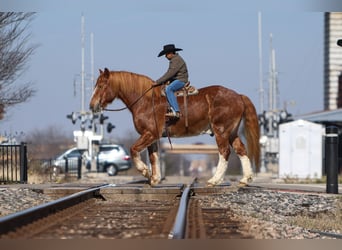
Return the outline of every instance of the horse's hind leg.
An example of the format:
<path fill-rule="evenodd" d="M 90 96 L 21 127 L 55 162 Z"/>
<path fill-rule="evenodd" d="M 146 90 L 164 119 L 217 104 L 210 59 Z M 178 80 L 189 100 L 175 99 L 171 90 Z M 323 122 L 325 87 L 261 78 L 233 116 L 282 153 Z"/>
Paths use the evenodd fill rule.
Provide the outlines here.
<path fill-rule="evenodd" d="M 150 160 L 152 170 L 152 174 L 150 179 L 150 183 L 152 186 L 157 184 L 160 183 L 161 179 L 160 162 L 159 163 L 158 150 L 158 146 L 156 141 L 149 146 L 148 147 L 149 158 Z"/>
<path fill-rule="evenodd" d="M 224 176 L 228 166 L 228 160 L 230 153 L 230 148 L 229 144 L 228 139 L 219 137 L 220 136 L 216 135 L 216 139 L 219 150 L 219 159 L 217 167 L 215 173 L 213 177 L 207 181 L 207 185 L 210 186 L 214 186 L 219 184 L 223 182 Z"/>
<path fill-rule="evenodd" d="M 243 185 L 245 185 L 252 181 L 253 177 L 253 173 L 252 171 L 250 159 L 248 158 L 246 149 L 239 137 L 236 137 L 233 142 L 233 147 L 235 151 L 241 162 L 243 175 L 242 179 L 240 180 L 240 184 Z"/>

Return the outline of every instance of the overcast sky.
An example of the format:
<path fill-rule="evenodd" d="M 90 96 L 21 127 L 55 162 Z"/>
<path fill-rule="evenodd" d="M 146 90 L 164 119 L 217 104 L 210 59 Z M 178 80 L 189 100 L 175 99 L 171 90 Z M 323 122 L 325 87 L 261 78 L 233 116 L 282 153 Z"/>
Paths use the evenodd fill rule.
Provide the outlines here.
<path fill-rule="evenodd" d="M 34 82 L 37 93 L 30 101 L 8 110 L 7 117 L 1 121 L 0 134 L 20 132 L 27 134 L 31 131 L 49 126 L 56 126 L 72 136 L 72 130 L 79 130 L 79 121 L 74 126 L 65 116 L 71 112 L 80 110 L 81 32 L 81 17 L 83 12 L 85 19 L 85 71 L 90 76 L 90 34 L 94 33 L 95 79 L 98 75 L 98 69 L 125 70 L 146 75 L 156 80 L 167 70 L 168 62 L 164 57 L 157 57 L 164 44 L 173 43 L 184 50 L 180 53 L 187 63 L 191 83 L 198 88 L 214 84 L 219 84 L 237 91 L 250 97 L 260 113 L 259 106 L 258 10 L 262 13 L 262 41 L 263 73 L 265 93 L 265 108 L 267 104 L 270 38 L 273 34 L 272 45 L 276 53 L 276 68 L 278 72 L 279 94 L 279 108 L 283 107 L 284 103 L 296 103 L 288 106 L 288 111 L 296 115 L 323 110 L 323 68 L 324 8 L 307 8 L 292 1 L 270 5 L 270 1 L 246 1 L 177 1 L 32 1 L 37 4 L 23 6 L 5 1 L 0 1 L 8 10 L 36 10 L 37 14 L 29 29 L 32 34 L 32 44 L 40 45 L 29 61 L 27 71 L 17 82 Z M 111 136 L 123 135 L 134 130 L 130 113 L 123 111 L 119 112 L 105 113 L 116 126 Z M 91 94 L 91 82 L 87 79 L 86 108 Z M 124 106 L 120 101 L 116 101 L 109 107 L 113 108 Z M 199 141 L 206 140 L 199 136 Z"/>

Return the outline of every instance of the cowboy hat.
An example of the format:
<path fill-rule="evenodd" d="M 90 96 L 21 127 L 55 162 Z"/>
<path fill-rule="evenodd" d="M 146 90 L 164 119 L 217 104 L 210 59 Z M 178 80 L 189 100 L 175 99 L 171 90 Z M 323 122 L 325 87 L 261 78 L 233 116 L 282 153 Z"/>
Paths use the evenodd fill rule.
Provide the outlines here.
<path fill-rule="evenodd" d="M 163 50 L 158 54 L 158 58 L 159 57 L 168 53 L 173 52 L 180 51 L 183 49 L 177 48 L 176 48 L 174 44 L 168 44 L 163 46 Z"/>

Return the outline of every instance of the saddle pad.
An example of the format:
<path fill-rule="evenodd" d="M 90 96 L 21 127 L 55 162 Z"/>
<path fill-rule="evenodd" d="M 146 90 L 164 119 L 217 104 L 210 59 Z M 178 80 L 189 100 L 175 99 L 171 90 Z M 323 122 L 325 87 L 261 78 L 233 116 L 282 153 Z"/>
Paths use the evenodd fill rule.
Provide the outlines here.
<path fill-rule="evenodd" d="M 184 96 L 184 88 L 185 90 L 187 95 L 197 95 L 199 93 L 198 89 L 194 88 L 196 87 L 190 86 L 186 86 L 180 90 L 175 92 L 175 95 L 178 96 Z M 165 86 L 162 86 L 161 93 L 162 96 L 166 96 L 165 91 Z"/>

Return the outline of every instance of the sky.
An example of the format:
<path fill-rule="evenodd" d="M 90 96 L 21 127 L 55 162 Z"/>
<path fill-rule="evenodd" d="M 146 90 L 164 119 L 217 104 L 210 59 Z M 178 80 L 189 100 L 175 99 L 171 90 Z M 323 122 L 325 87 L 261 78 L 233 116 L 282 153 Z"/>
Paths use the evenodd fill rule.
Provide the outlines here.
<path fill-rule="evenodd" d="M 157 79 L 167 70 L 168 62 L 164 57 L 156 57 L 165 44 L 173 43 L 184 50 L 179 53 L 187 63 L 191 84 L 198 88 L 216 84 L 222 85 L 250 97 L 260 114 L 259 87 L 258 11 L 261 13 L 261 25 L 263 84 L 265 94 L 264 108 L 268 106 L 267 99 L 270 46 L 275 49 L 276 67 L 278 73 L 279 95 L 279 108 L 283 108 L 286 103 L 288 112 L 297 115 L 323 110 L 324 11 L 334 11 L 338 5 L 318 5 L 300 4 L 290 0 L 285 4 L 278 1 L 249 1 L 219 1 L 136 1 L 31 1 L 23 5 L 18 1 L 0 1 L 5 11 L 37 11 L 36 16 L 29 29 L 32 35 L 30 43 L 39 46 L 29 61 L 27 69 L 17 82 L 33 82 L 37 93 L 30 101 L 8 109 L 5 119 L 0 121 L 0 135 L 19 133 L 27 134 L 38 129 L 54 126 L 73 137 L 73 130 L 80 130 L 80 121 L 73 125 L 66 115 L 81 109 L 80 93 L 81 53 L 81 15 L 85 17 L 85 57 L 86 87 L 86 109 L 92 92 L 90 44 L 90 33 L 94 35 L 94 60 L 95 80 L 98 76 L 99 69 L 124 70 L 139 73 Z M 116 127 L 110 135 L 113 139 L 134 132 L 132 118 L 128 111 L 104 113 Z M 208 143 L 213 142 L 213 138 L 201 136 L 197 138 L 186 138 L 182 142 L 204 141 Z M 122 108 L 124 104 L 117 100 L 108 108 Z"/>

